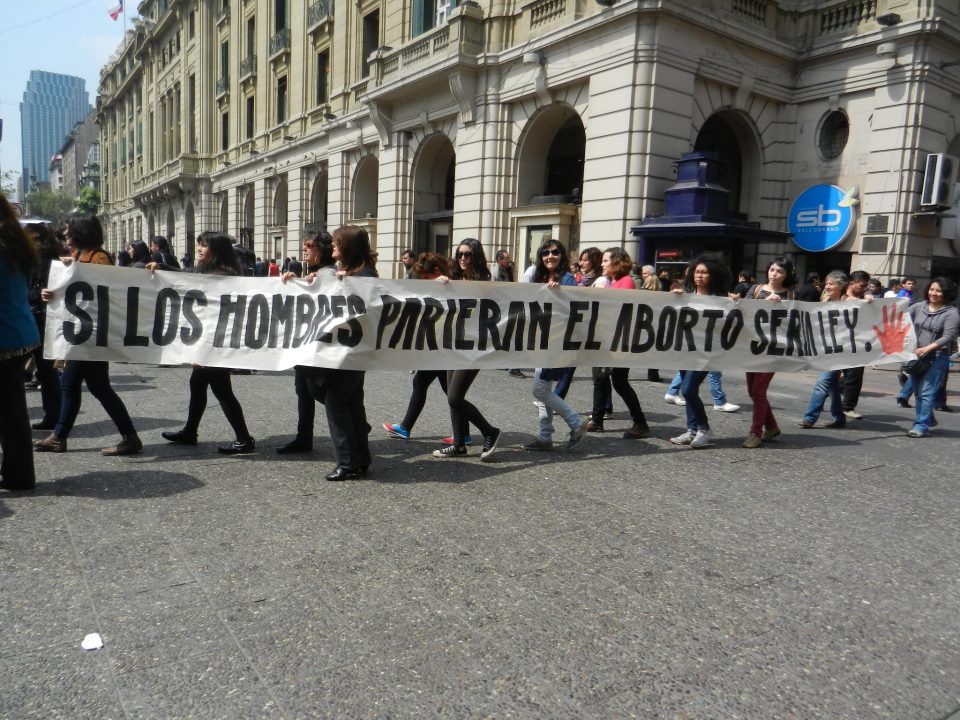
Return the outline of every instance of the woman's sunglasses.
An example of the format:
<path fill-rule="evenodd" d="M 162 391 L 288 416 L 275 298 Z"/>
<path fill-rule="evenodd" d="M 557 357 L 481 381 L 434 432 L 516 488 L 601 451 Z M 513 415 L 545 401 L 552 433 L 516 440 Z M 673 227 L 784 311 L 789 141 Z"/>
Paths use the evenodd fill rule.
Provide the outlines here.
<path fill-rule="evenodd" d="M 468 251 L 469 252 L 457 252 L 455 256 L 457 258 L 455 259 L 467 258 L 471 258 L 473 257 L 473 253 Z"/>
<path fill-rule="evenodd" d="M 561 256 L 561 251 L 557 248 L 552 248 L 548 249 L 545 249 L 540 252 L 540 257 L 553 256 Z"/>

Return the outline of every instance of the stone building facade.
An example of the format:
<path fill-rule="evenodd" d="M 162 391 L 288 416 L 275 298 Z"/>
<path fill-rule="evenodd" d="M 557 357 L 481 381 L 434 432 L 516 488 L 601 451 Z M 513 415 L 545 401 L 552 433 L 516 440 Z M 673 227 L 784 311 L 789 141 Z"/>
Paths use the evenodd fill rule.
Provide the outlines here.
<path fill-rule="evenodd" d="M 556 237 L 572 247 L 623 245 L 640 261 L 680 263 L 697 250 L 697 242 L 641 244 L 630 231 L 646 217 L 662 213 L 664 193 L 674 182 L 674 162 L 691 149 L 716 152 L 725 164 L 730 214 L 766 230 L 785 231 L 792 203 L 811 184 L 838 185 L 857 201 L 855 230 L 827 253 L 805 252 L 788 239 L 726 249 L 729 260 L 762 266 L 774 254 L 790 253 L 801 267 L 863 269 L 882 276 L 960 274 L 960 241 L 948 209 L 957 201 L 952 183 L 937 206 L 920 206 L 928 153 L 960 156 L 960 11 L 955 0 L 603 0 L 468 0 L 454 5 L 432 0 L 143 0 L 136 25 L 101 74 L 98 114 L 101 130 L 104 217 L 112 245 L 151 234 L 168 234 L 181 254 L 201 229 L 225 229 L 263 257 L 297 256 L 303 230 L 352 223 L 368 228 L 379 253 L 381 275 L 396 277 L 403 249 L 447 251 L 463 237 L 478 237 L 490 253 L 505 247 L 524 265 L 544 237 Z"/>

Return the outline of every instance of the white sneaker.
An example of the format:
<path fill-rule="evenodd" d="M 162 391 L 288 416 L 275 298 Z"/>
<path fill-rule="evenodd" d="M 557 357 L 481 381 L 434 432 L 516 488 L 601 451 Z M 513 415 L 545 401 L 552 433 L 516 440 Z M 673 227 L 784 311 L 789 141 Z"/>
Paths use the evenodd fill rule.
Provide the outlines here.
<path fill-rule="evenodd" d="M 670 404 L 674 404 L 680 406 L 686 406 L 686 401 L 681 396 L 677 395 L 673 395 L 668 393 L 664 397 L 665 402 Z"/>
<path fill-rule="evenodd" d="M 694 439 L 694 435 L 689 431 L 687 431 L 682 434 L 676 437 L 670 438 L 670 442 L 676 445 L 690 445 Z"/>
<path fill-rule="evenodd" d="M 711 445 L 711 432 L 708 430 L 698 430 L 696 434 L 690 443 L 691 448 L 702 448 Z"/>
<path fill-rule="evenodd" d="M 714 410 L 718 411 L 731 413 L 739 411 L 741 406 L 727 402 L 720 405 L 715 404 L 713 407 Z"/>
<path fill-rule="evenodd" d="M 855 420 L 859 420 L 863 419 L 863 416 L 854 410 L 848 410 L 844 411 L 844 415 L 849 419 Z"/>

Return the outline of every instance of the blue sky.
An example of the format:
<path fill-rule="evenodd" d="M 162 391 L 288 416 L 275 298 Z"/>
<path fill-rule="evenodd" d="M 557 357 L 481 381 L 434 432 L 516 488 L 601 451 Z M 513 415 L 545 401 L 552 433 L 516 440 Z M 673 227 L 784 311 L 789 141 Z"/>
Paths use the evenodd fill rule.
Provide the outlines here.
<path fill-rule="evenodd" d="M 0 143 L 0 169 L 19 171 L 21 158 L 19 107 L 30 71 L 35 69 L 78 76 L 85 80 L 91 104 L 95 104 L 100 69 L 122 41 L 124 29 L 124 14 L 116 22 L 110 19 L 108 12 L 115 0 L 34 0 L 30 3 L 19 0 L 0 0 L 0 81 L 0 115 L 3 119 L 3 137 Z M 129 28 L 139 0 L 125 0 L 126 23 Z"/>

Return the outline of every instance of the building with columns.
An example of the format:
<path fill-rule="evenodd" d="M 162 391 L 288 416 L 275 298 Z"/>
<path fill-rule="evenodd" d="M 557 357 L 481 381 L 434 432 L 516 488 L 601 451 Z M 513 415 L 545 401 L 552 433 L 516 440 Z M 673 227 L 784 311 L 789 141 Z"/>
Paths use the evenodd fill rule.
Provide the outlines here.
<path fill-rule="evenodd" d="M 367 227 L 378 251 L 382 276 L 398 277 L 403 249 L 448 251 L 463 237 L 477 237 L 489 252 L 506 247 L 525 266 L 544 237 L 558 238 L 572 249 L 625 245 L 635 259 L 678 270 L 695 252 L 717 250 L 732 264 L 761 267 L 773 255 L 787 253 L 804 269 L 863 269 L 882 276 L 960 274 L 960 242 L 950 209 L 957 201 L 950 167 L 938 166 L 946 190 L 922 203 L 928 155 L 960 157 L 960 10 L 955 0 L 540 0 L 443 3 L 427 0 L 143 0 L 134 28 L 102 71 L 98 107 L 102 152 L 104 217 L 111 246 L 157 233 L 171 238 L 178 253 L 193 252 L 193 237 L 204 229 L 226 230 L 263 258 L 297 256 L 303 231 L 349 223 Z M 676 184 L 674 163 L 690 151 L 707 152 L 722 166 L 718 180 L 730 220 L 764 231 L 786 231 L 793 202 L 810 186 L 834 185 L 846 192 L 855 216 L 851 231 L 828 249 L 804 250 L 787 236 L 766 232 L 752 239 L 711 239 L 703 225 L 652 238 L 631 230 L 664 211 L 664 193 Z M 829 225 L 833 210 L 825 207 L 818 218 Z"/>

